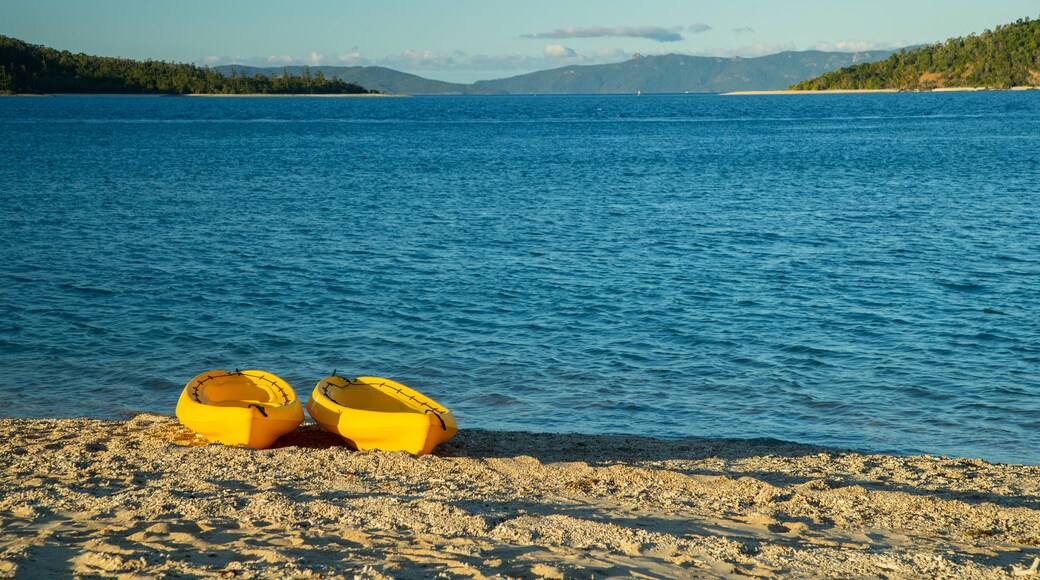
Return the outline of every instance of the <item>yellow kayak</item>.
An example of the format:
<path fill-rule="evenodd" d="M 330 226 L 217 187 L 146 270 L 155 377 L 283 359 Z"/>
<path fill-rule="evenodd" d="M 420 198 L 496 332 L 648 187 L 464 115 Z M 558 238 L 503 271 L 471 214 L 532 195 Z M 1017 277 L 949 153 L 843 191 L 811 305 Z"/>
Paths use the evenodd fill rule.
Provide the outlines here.
<path fill-rule="evenodd" d="M 359 377 L 353 380 L 333 375 L 318 382 L 307 403 L 307 412 L 324 430 L 341 435 L 351 447 L 359 450 L 374 449 L 390 451 L 404 451 L 418 455 L 429 454 L 436 445 L 451 439 L 457 431 L 456 421 L 450 411 L 425 395 L 392 380 L 375 377 Z"/>
<path fill-rule="evenodd" d="M 199 375 L 187 383 L 177 405 L 176 416 L 187 427 L 209 439 L 229 445 L 239 445 L 259 449 L 267 448 L 279 437 L 292 431 L 302 423 L 304 417 L 301 404 L 294 391 L 284 380 L 273 374 L 257 370 L 234 371 L 214 370 Z"/>

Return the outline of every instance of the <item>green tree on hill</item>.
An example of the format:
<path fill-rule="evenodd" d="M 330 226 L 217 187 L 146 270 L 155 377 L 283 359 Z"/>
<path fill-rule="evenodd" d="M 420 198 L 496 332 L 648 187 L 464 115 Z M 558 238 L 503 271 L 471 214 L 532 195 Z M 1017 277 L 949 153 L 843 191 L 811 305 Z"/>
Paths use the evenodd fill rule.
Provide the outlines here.
<path fill-rule="evenodd" d="M 282 78 L 270 78 L 255 74 L 252 78 L 234 74 L 230 77 L 195 65 L 101 57 L 72 53 L 27 43 L 10 37 L 0 36 L 0 91 L 20 93 L 217 94 L 361 94 L 370 92 L 359 85 L 332 78 L 311 78 L 308 68 L 303 78 L 284 74 Z"/>
<path fill-rule="evenodd" d="M 792 90 L 869 89 L 929 90 L 937 88 L 966 87 L 1009 88 L 1015 86 L 1040 86 L 1040 21 L 1023 18 L 1011 24 L 999 26 L 982 34 L 950 39 L 945 42 L 902 51 L 883 61 L 847 67 L 794 85 Z"/>
<path fill-rule="evenodd" d="M 11 75 L 7 71 L 6 66 L 0 64 L 0 92 L 6 92 L 11 91 L 11 83 L 12 79 Z"/>

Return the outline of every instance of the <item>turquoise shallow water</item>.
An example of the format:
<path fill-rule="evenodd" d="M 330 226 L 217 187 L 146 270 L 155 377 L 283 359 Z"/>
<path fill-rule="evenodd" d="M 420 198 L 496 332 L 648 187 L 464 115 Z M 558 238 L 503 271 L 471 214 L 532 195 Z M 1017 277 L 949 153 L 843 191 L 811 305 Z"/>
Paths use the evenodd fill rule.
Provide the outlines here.
<path fill-rule="evenodd" d="M 717 96 L 460 97 L 389 99 L 223 99 L 95 97 L 0 98 L 0 390 L 8 402 L 0 415 L 121 418 L 143 410 L 172 415 L 181 387 L 197 373 L 216 368 L 259 368 L 280 374 L 304 397 L 328 373 L 387 376 L 419 389 L 455 410 L 463 428 L 684 436 L 765 437 L 885 452 L 927 452 L 1040 465 L 1040 92 L 727 97 Z"/>

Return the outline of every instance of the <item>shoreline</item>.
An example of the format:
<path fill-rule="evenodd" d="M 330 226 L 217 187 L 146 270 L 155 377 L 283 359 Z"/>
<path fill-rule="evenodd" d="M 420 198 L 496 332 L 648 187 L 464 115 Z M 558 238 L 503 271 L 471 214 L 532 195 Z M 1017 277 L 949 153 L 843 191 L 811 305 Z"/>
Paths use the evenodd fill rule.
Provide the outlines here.
<path fill-rule="evenodd" d="M 365 93 L 366 94 L 262 94 L 209 94 L 201 93 L 199 94 L 167 95 L 177 97 L 194 97 L 217 98 L 395 98 L 408 97 L 411 95 L 399 94 Z"/>
<path fill-rule="evenodd" d="M 410 98 L 416 95 L 399 93 L 390 94 L 376 93 L 354 94 L 202 94 L 114 93 L 0 93 L 0 97 L 43 97 L 66 96 L 114 96 L 137 97 L 181 97 L 204 98 Z M 1006 89 L 1000 89 L 985 87 L 945 87 L 928 90 L 878 89 L 837 89 L 815 90 L 791 90 L 785 89 L 757 91 L 735 91 L 716 94 L 720 96 L 804 95 L 864 94 L 879 93 L 918 93 L 1031 91 L 1040 90 L 1040 86 L 1016 86 Z M 465 94 L 438 94 L 433 96 L 473 96 Z M 485 95 L 486 96 L 532 96 L 525 94 Z M 665 95 L 673 93 L 644 93 L 648 96 L 661 94 Z M 626 95 L 631 93 L 609 93 L 609 95 Z M 560 94 L 557 96 L 576 96 L 569 94 Z M 703 95 L 713 93 L 689 93 Z"/>
<path fill-rule="evenodd" d="M 659 440 L 639 437 L 508 433 L 465 429 L 429 456 L 347 449 L 339 438 L 308 423 L 263 451 L 209 444 L 171 417 L 145 414 L 125 422 L 82 419 L 0 419 L 0 576 L 188 576 L 329 578 L 532 577 L 646 576 L 653 577 L 778 577 L 857 576 L 998 578 L 1031 574 L 1040 558 L 1040 466 L 996 465 L 979 460 L 921 456 L 898 457 L 763 440 Z"/>
<path fill-rule="evenodd" d="M 353 94 L 251 94 L 177 94 L 155 93 L 0 93 L 0 97 L 24 97 L 99 96 L 134 97 L 202 97 L 225 98 L 376 98 L 380 97 L 391 98 L 411 97 L 407 94 L 389 94 L 375 93 Z"/>
<path fill-rule="evenodd" d="M 1001 89 L 986 87 L 944 87 L 926 90 L 878 89 L 837 89 L 815 90 L 790 90 L 786 89 L 761 91 L 738 91 L 723 93 L 718 93 L 722 96 L 747 96 L 770 95 L 792 95 L 815 94 L 858 94 L 881 93 L 918 93 L 941 92 L 982 92 L 995 91 L 993 92 L 1040 90 L 1040 86 L 1017 86 L 1006 89 Z"/>

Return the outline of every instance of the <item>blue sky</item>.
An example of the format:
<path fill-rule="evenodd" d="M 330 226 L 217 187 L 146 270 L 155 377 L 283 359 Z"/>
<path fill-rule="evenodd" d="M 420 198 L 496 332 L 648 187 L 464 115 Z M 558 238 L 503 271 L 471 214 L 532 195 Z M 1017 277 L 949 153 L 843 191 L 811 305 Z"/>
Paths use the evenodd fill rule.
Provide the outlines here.
<path fill-rule="evenodd" d="M 75 52 L 212 65 L 232 63 L 272 66 L 287 64 L 380 65 L 437 79 L 464 82 L 501 77 L 572 64 L 593 64 L 626 60 L 636 53 L 754 57 L 786 50 L 859 50 L 892 48 L 939 41 L 976 32 L 1025 17 L 1040 18 L 1040 4 L 1034 0 L 996 0 L 951 3 L 947 0 L 773 0 L 626 0 L 526 0 L 519 2 L 480 0 L 405 1 L 401 0 L 175 0 L 0 0 L 0 34 Z"/>

